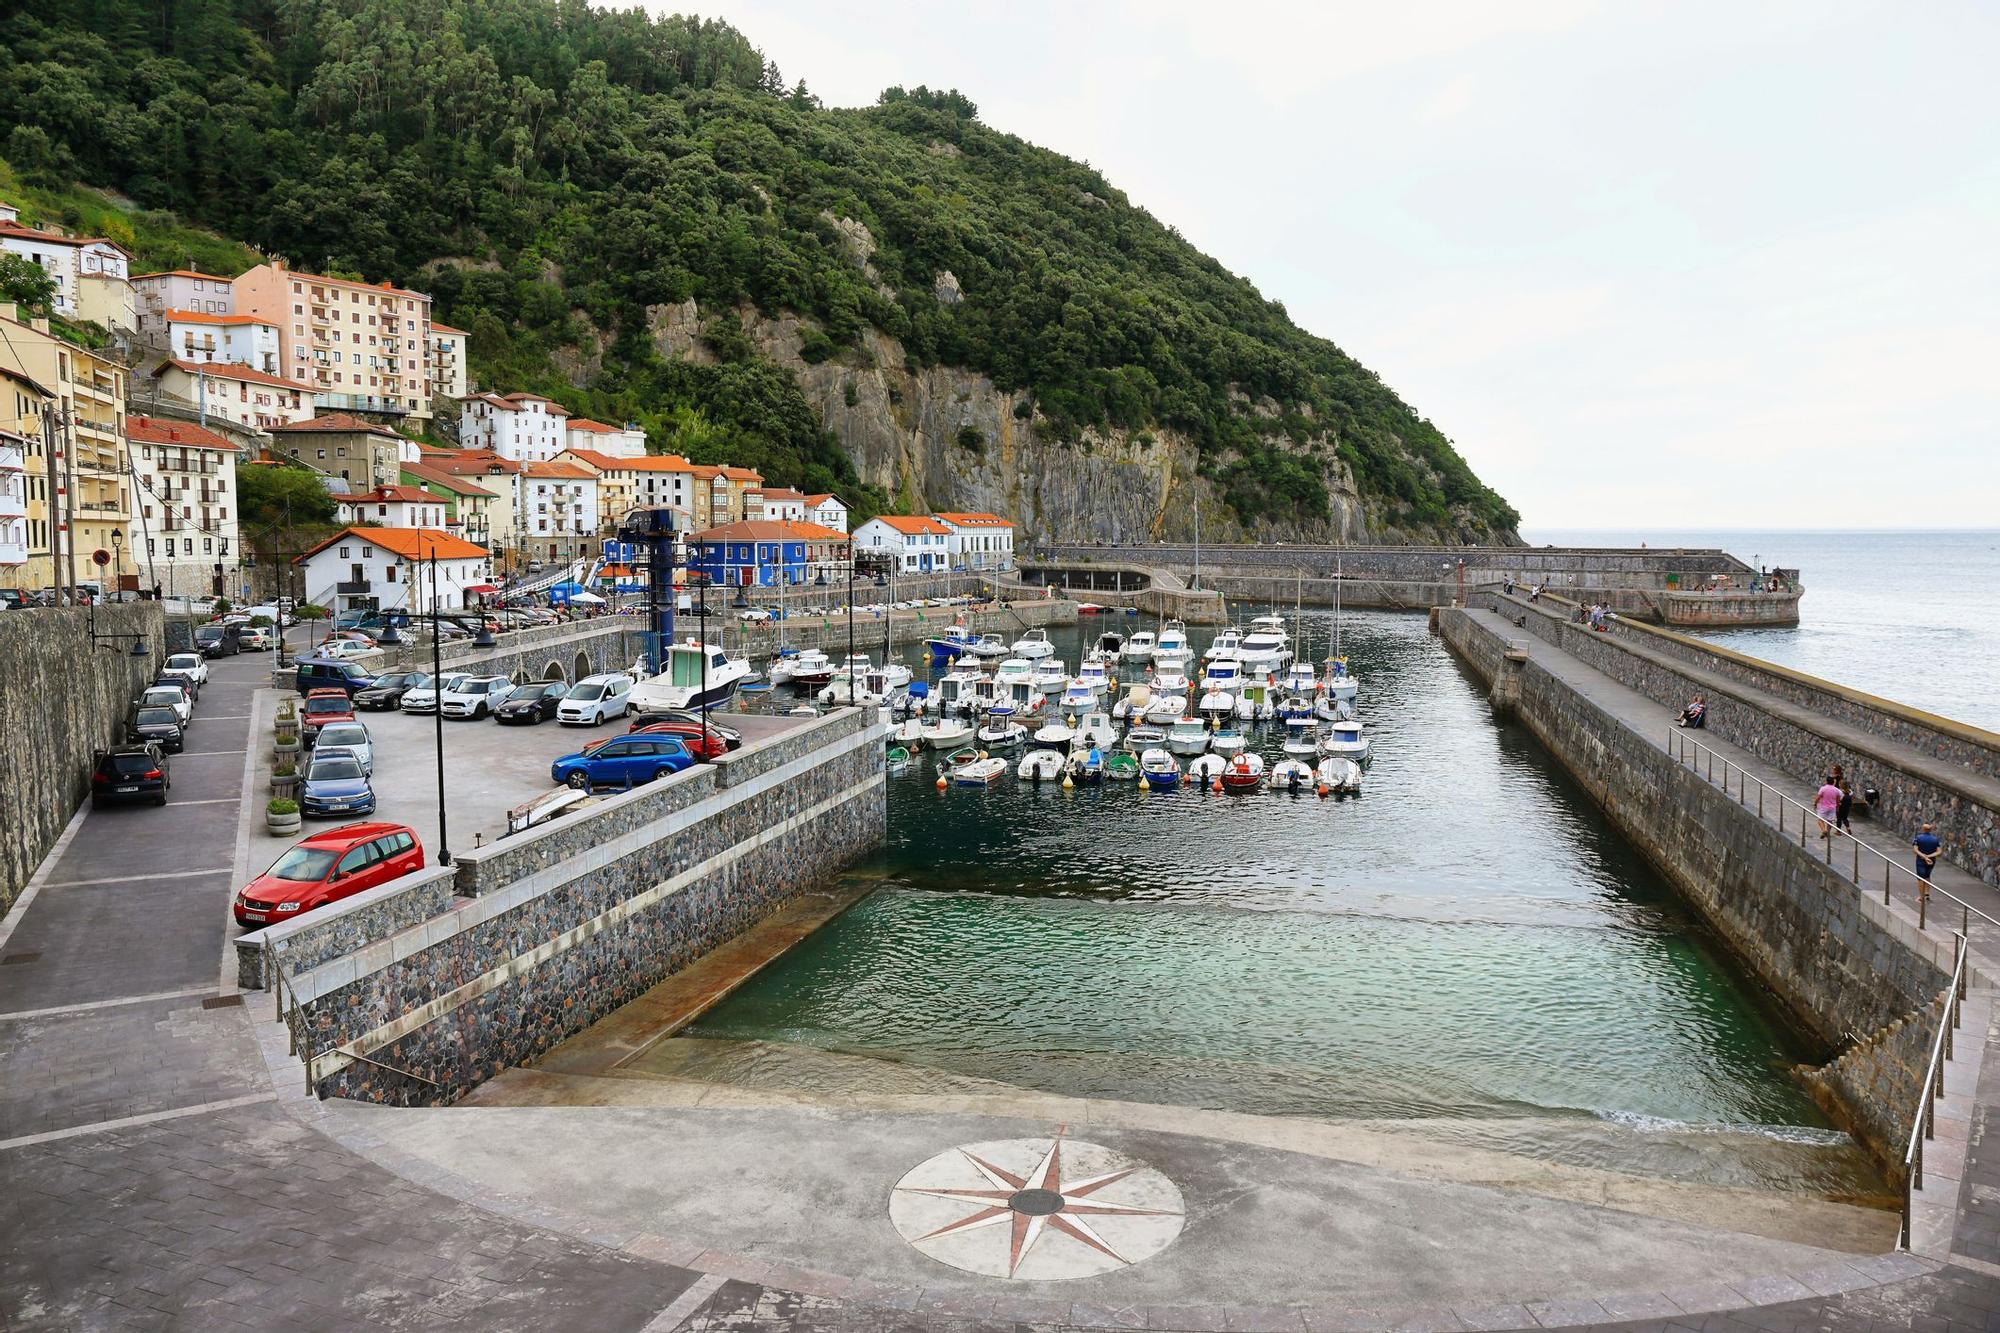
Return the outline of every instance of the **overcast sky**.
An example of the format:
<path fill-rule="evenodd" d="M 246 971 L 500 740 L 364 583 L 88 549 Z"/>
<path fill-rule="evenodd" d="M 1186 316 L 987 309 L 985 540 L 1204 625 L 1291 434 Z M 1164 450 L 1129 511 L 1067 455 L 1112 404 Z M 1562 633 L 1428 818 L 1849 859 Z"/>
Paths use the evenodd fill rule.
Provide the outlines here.
<path fill-rule="evenodd" d="M 2000 5 L 1963 3 L 1655 3 L 1639 0 L 1391 4 L 1039 3 L 740 0 L 698 10 L 728 19 L 831 105 L 866 104 L 888 84 L 955 86 L 974 99 L 985 123 L 1098 166 L 1117 187 L 1373 369 L 1456 442 L 1476 470 L 1538 527 L 2000 526 L 2000 503 Z"/>

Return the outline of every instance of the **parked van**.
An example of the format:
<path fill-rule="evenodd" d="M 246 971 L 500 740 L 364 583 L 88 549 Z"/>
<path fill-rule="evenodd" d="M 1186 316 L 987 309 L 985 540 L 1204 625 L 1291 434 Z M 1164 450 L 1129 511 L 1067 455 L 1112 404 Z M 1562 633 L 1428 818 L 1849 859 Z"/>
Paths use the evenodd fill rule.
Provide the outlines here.
<path fill-rule="evenodd" d="M 374 685 L 375 675 L 355 662 L 319 657 L 304 657 L 297 660 L 296 690 L 302 694 L 318 688 L 336 688 L 344 690 L 350 695 Z"/>

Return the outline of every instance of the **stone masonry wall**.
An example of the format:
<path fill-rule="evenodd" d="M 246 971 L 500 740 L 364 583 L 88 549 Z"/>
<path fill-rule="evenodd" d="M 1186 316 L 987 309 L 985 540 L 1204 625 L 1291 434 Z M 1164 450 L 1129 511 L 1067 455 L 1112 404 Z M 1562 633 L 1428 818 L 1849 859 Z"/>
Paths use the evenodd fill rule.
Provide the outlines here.
<path fill-rule="evenodd" d="M 350 955 L 444 912 L 452 905 L 454 873 L 452 867 L 431 865 L 295 920 L 238 936 L 233 942 L 237 954 L 239 987 L 258 990 L 270 984 L 269 969 L 274 961 L 288 977 L 304 973 L 334 958 Z"/>
<path fill-rule="evenodd" d="M 1930 1005 L 1898 1019 L 1853 1046 L 1827 1066 L 1802 1072 L 1803 1082 L 1823 1108 L 1838 1118 L 1844 1116 L 1860 1126 L 1860 1134 L 1885 1160 L 1899 1161 L 1913 1123 L 1913 1114 L 1932 1047 L 1945 1012 L 1945 997 L 1942 991 Z"/>
<path fill-rule="evenodd" d="M 1734 955 L 1828 1051 L 1842 1051 L 1925 1009 L 1945 987 L 1950 945 L 1916 935 L 1843 877 L 1736 804 L 1735 798 L 1671 759 L 1660 742 L 1641 737 L 1532 661 L 1522 667 L 1517 715 L 1710 925 Z M 1850 1129 L 1893 1170 L 1922 1079 L 1923 1059 L 1905 1060 L 1904 1043 L 1881 1042 L 1868 1079 L 1836 1077 L 1825 1085 L 1840 1097 Z M 1459 610 L 1440 611 L 1439 628 L 1446 642 L 1483 675 L 1493 672 L 1505 641 Z"/>
<path fill-rule="evenodd" d="M 12 904 L 90 790 L 89 771 L 95 749 L 121 738 L 129 706 L 162 660 L 163 616 L 158 602 L 100 606 L 94 614 L 98 634 L 142 635 L 149 651 L 145 657 L 132 657 L 130 637 L 92 647 L 90 610 L 45 608 L 0 613 L 0 790 L 0 914 Z"/>
<path fill-rule="evenodd" d="M 419 926 L 420 940 L 398 935 L 368 951 L 380 965 L 348 979 L 340 959 L 301 981 L 315 1050 L 360 1038 L 400 1021 L 396 1039 L 369 1053 L 377 1062 L 429 1078 L 437 1087 L 361 1062 L 321 1078 L 322 1092 L 399 1104 L 441 1104 L 455 1099 L 494 1073 L 537 1056 L 767 914 L 802 889 L 858 860 L 880 844 L 887 827 L 880 727 L 858 709 L 831 716 L 807 734 L 781 737 L 765 753 L 737 752 L 740 769 L 703 765 L 704 783 L 657 783 L 467 857 L 478 896 Z"/>

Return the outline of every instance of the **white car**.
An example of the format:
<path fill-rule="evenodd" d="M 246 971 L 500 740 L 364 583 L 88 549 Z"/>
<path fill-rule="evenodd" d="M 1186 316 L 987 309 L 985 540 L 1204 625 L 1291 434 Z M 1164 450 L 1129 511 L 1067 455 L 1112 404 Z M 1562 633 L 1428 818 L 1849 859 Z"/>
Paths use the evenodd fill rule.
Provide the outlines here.
<path fill-rule="evenodd" d="M 757 623 L 769 621 L 773 619 L 771 612 L 760 608 L 750 608 L 738 613 L 739 620 L 746 623 Z"/>
<path fill-rule="evenodd" d="M 594 725 L 610 719 L 626 716 L 630 708 L 631 678 L 621 673 L 586 677 L 572 688 L 558 707 L 557 718 L 560 725 Z"/>
<path fill-rule="evenodd" d="M 513 692 L 513 685 L 506 676 L 462 676 L 448 683 L 438 702 L 439 711 L 446 717 L 484 719 Z"/>
<path fill-rule="evenodd" d="M 197 689 L 207 683 L 209 675 L 208 666 L 199 653 L 185 652 L 170 655 L 161 669 L 161 674 L 178 676 L 190 681 Z"/>
<path fill-rule="evenodd" d="M 185 728 L 191 720 L 192 704 L 188 692 L 177 686 L 154 686 L 148 688 L 136 702 L 134 707 L 142 709 L 156 707 L 163 707 L 172 709 L 181 725 Z"/>
<path fill-rule="evenodd" d="M 372 775 L 372 742 L 366 725 L 358 721 L 329 723 L 321 728 L 316 739 L 313 752 L 316 757 L 325 756 L 330 750 L 341 749 L 351 753 L 359 762 L 364 776 Z"/>
<path fill-rule="evenodd" d="M 363 661 L 383 655 L 383 650 L 373 645 L 356 640 L 342 638 L 323 644 L 315 652 L 316 656 L 342 661 Z"/>
<path fill-rule="evenodd" d="M 251 627 L 246 625 L 239 629 L 239 645 L 246 650 L 267 650 L 273 647 L 276 641 L 274 631 L 265 627 Z"/>
<path fill-rule="evenodd" d="M 413 686 L 406 691 L 399 702 L 400 711 L 411 713 L 431 713 L 438 708 L 438 690 L 426 679 L 425 683 Z M 446 691 L 452 690 L 456 685 L 469 677 L 469 673 L 454 673 L 444 677 L 443 685 Z"/>

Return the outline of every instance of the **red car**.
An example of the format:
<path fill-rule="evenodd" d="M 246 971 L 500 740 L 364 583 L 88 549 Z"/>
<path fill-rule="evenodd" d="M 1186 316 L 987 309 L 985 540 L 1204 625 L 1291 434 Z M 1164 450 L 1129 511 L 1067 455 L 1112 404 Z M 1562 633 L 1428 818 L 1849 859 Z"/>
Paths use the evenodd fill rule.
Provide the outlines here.
<path fill-rule="evenodd" d="M 705 738 L 701 723 L 667 720 L 632 726 L 628 734 L 644 733 L 666 735 L 681 740 L 689 752 L 700 760 L 712 760 L 720 757 L 728 751 L 727 738 L 714 728 L 708 729 Z M 585 753 L 596 747 L 585 746 Z"/>
<path fill-rule="evenodd" d="M 285 921 L 425 867 L 424 852 L 412 829 L 398 824 L 360 821 L 317 833 L 290 848 L 264 873 L 240 891 L 233 904 L 236 923 L 250 930 Z"/>
<path fill-rule="evenodd" d="M 346 690 L 335 688 L 321 688 L 308 691 L 303 702 L 302 726 L 305 742 L 309 747 L 315 742 L 320 728 L 334 722 L 349 722 L 355 720 L 351 697 Z"/>

